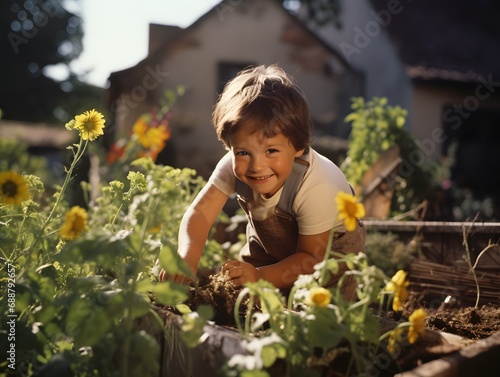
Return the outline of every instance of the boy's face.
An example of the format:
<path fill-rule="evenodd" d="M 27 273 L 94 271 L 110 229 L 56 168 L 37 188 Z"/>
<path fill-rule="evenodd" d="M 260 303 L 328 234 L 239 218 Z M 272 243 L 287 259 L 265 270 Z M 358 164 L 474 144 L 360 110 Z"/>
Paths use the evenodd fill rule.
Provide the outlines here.
<path fill-rule="evenodd" d="M 292 145 L 287 137 L 280 133 L 273 137 L 267 138 L 260 132 L 251 133 L 251 127 L 247 127 L 243 126 L 229 137 L 230 144 L 233 155 L 233 170 L 237 178 L 248 185 L 254 191 L 261 194 L 267 198 L 273 196 L 283 185 L 285 181 L 290 174 L 295 158 L 301 156 L 304 150 L 297 151 Z"/>

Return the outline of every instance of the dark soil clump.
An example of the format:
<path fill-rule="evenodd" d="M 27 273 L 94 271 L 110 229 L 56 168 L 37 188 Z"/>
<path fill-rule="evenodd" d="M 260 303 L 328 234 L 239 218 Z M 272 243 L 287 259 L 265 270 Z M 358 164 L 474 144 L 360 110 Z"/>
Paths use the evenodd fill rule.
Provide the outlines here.
<path fill-rule="evenodd" d="M 213 321 L 218 325 L 235 325 L 234 312 L 235 303 L 242 288 L 235 286 L 228 276 L 220 273 L 201 272 L 198 277 L 197 285 L 191 285 L 188 300 L 184 303 L 194 311 L 201 305 L 211 306 L 214 312 L 214 316 Z M 244 299 L 239 309 L 240 313 L 245 313 L 247 308 L 246 302 Z"/>
<path fill-rule="evenodd" d="M 470 307 L 449 309 L 428 314 L 427 319 L 427 326 L 433 329 L 458 335 L 468 339 L 477 340 L 486 338 L 500 331 L 500 308 L 487 305 L 478 308 Z"/>

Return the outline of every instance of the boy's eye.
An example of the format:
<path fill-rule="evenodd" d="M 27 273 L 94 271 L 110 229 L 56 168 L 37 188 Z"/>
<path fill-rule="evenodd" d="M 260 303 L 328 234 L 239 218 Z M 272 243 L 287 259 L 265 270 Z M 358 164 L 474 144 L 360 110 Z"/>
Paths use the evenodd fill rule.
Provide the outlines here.
<path fill-rule="evenodd" d="M 248 155 L 248 152 L 244 151 L 240 151 L 236 152 L 236 155 L 239 156 L 244 156 Z"/>
<path fill-rule="evenodd" d="M 278 150 L 274 149 L 270 149 L 269 148 L 268 153 L 272 154 L 278 152 Z"/>

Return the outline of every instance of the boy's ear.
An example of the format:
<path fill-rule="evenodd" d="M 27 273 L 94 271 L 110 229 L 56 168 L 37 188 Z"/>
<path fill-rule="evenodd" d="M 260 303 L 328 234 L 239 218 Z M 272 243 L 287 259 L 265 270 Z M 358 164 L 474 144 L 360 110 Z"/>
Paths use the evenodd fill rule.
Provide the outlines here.
<path fill-rule="evenodd" d="M 304 153 L 304 152 L 306 149 L 305 147 L 304 149 L 298 150 L 295 155 L 295 158 L 301 157 Z"/>

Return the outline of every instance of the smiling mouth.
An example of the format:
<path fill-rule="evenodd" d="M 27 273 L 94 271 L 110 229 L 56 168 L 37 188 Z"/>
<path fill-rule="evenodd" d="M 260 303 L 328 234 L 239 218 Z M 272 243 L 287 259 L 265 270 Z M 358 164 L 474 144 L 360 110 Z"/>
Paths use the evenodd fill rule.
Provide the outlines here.
<path fill-rule="evenodd" d="M 248 177 L 252 180 L 257 181 L 262 181 L 267 179 L 271 177 L 273 175 L 267 175 L 269 176 L 257 177 Z"/>

